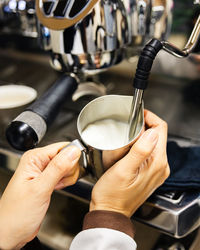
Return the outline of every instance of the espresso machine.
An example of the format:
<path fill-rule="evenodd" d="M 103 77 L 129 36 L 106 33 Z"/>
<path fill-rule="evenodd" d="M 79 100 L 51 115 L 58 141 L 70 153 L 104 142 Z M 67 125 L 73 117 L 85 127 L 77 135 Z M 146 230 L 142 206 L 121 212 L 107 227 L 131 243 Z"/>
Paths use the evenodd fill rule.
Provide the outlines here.
<path fill-rule="evenodd" d="M 132 85 L 126 86 L 123 82 L 117 83 L 118 78 L 114 78 L 114 87 L 109 85 L 110 78 L 107 72 L 114 66 L 125 60 L 129 60 L 139 54 L 146 43 L 152 38 L 158 38 L 161 42 L 165 51 L 177 57 L 185 57 L 191 53 L 198 42 L 200 30 L 200 22 L 199 18 L 183 51 L 166 41 L 170 32 L 172 18 L 173 0 L 115 0 L 85 1 L 81 3 L 77 1 L 23 0 L 3 0 L 0 4 L 0 34 L 4 38 L 14 34 L 23 38 L 28 37 L 37 41 L 39 51 L 48 53 L 51 67 L 49 71 L 56 82 L 46 89 L 43 88 L 39 98 L 24 111 L 16 116 L 9 126 L 7 132 L 7 137 L 10 145 L 4 140 L 0 145 L 0 158 L 4 163 L 1 167 L 14 170 L 12 165 L 16 166 L 22 152 L 38 145 L 45 145 L 60 140 L 72 140 L 78 136 L 76 129 L 76 120 L 77 114 L 84 103 L 95 97 L 111 93 L 132 95 Z M 199 191 L 155 193 L 138 210 L 133 219 L 157 229 L 174 238 L 183 238 L 189 235 L 200 226 L 200 195 Z M 80 179 L 77 184 L 62 191 L 63 195 L 70 196 L 88 202 L 90 198 L 92 188 L 96 180 L 89 175 Z"/>
<path fill-rule="evenodd" d="M 155 37 L 164 40 L 169 32 L 171 17 L 172 0 L 158 2 L 154 0 L 151 4 L 145 1 L 140 1 L 131 3 L 131 1 L 98 1 L 100 2 L 91 1 L 91 4 L 86 3 L 78 7 L 75 2 L 72 4 L 67 4 L 63 2 L 37 1 L 35 7 L 39 21 L 37 27 L 39 40 L 44 50 L 50 51 L 51 57 L 51 64 L 56 71 L 64 72 L 64 74 L 47 93 L 32 105 L 27 111 L 16 118 L 7 131 L 7 136 L 10 143 L 17 149 L 22 150 L 26 150 L 31 148 L 41 141 L 47 130 L 55 118 L 58 110 L 67 97 L 72 95 L 80 82 L 87 81 L 88 75 L 95 75 L 99 72 L 119 63 L 124 59 L 136 54 L 150 38 Z M 21 128 L 27 125 L 27 132 Z M 52 103 L 52 95 L 55 97 Z M 19 134 L 23 130 L 23 135 Z M 96 88 L 98 92 L 98 86 Z M 31 125 L 30 121 L 31 116 Z"/>

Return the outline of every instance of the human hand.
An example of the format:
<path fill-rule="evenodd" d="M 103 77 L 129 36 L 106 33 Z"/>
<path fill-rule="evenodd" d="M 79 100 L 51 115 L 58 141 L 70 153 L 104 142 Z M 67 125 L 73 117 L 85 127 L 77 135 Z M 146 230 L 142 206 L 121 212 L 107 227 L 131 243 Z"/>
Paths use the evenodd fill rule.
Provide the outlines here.
<path fill-rule="evenodd" d="M 189 58 L 194 64 L 194 65 L 199 72 L 200 70 L 200 54 L 191 54 L 189 57 Z"/>
<path fill-rule="evenodd" d="M 67 145 L 66 141 L 65 142 L 57 143 L 41 148 L 34 149 L 27 152 L 22 156 L 18 167 L 15 173 L 11 179 L 0 201 L 0 249 L 19 249 L 28 242 L 32 240 L 37 234 L 43 219 L 49 206 L 51 195 L 54 189 L 60 189 L 73 184 L 77 181 L 79 174 L 79 167 L 78 163 L 81 153 L 77 147 L 72 146 L 62 149 Z"/>
<path fill-rule="evenodd" d="M 95 210 L 108 210 L 118 212 L 130 217 L 139 207 L 152 193 L 158 186 L 160 186 L 169 175 L 169 169 L 166 152 L 167 134 L 167 124 L 154 114 L 146 110 L 144 114 L 147 129 L 132 147 L 127 155 L 116 163 L 109 169 L 104 174 L 95 185 L 92 192 L 92 197 L 90 205 L 90 211 Z"/>

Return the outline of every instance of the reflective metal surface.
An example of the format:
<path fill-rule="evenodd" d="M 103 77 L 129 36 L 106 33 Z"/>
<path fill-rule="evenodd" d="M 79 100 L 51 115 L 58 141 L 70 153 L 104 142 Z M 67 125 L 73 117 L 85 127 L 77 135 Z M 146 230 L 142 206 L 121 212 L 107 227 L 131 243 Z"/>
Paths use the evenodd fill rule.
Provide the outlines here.
<path fill-rule="evenodd" d="M 131 34 L 131 43 L 129 46 L 129 52 L 128 56 L 136 53 L 144 46 L 146 42 L 152 38 L 156 38 L 162 40 L 167 38 L 169 34 L 171 26 L 172 20 L 172 16 L 173 0 L 139 0 L 133 1 L 129 0 L 129 1 L 123 0 L 126 7 L 128 16 L 130 29 L 129 33 Z"/>
<path fill-rule="evenodd" d="M 90 95 L 91 96 L 100 97 L 98 96 L 106 95 L 106 88 L 103 84 L 99 83 L 92 82 L 90 81 L 86 81 L 88 82 L 83 82 L 80 84 L 79 84 L 78 88 L 74 94 L 72 98 L 73 98 L 73 101 L 77 101 L 79 98 Z"/>
<path fill-rule="evenodd" d="M 171 44 L 167 41 L 162 41 L 163 47 L 164 50 L 173 55 L 180 58 L 188 56 L 191 52 L 192 53 L 195 47 L 199 41 L 200 35 L 200 14 L 197 20 L 190 36 L 187 42 L 187 43 L 183 49 L 183 50 L 180 49 L 176 47 L 172 44 Z"/>
<path fill-rule="evenodd" d="M 73 0 L 66 1 L 60 0 L 53 0 L 55 1 L 49 0 L 36 0 L 36 7 L 37 17 L 38 17 L 40 21 L 44 26 L 54 30 L 58 30 L 65 29 L 75 24 L 86 16 L 91 10 L 98 1 L 99 0 L 83 0 L 85 1 Z"/>
<path fill-rule="evenodd" d="M 130 41 L 129 42 L 128 25 L 125 8 L 121 0 L 111 1 L 112 0 L 106 1 L 100 0 L 94 7 L 90 13 L 81 21 L 75 25 L 67 29 L 61 30 L 49 30 L 45 27 L 41 25 L 40 34 L 41 42 L 42 42 L 45 50 L 50 50 L 52 53 L 52 58 L 51 62 L 53 67 L 57 70 L 68 71 L 73 71 L 73 72 L 89 70 L 90 71 L 100 69 L 104 69 L 121 62 L 124 57 L 124 49 Z"/>
<path fill-rule="evenodd" d="M 12 34 L 23 35 L 23 36 L 36 38 L 37 36 L 36 16 L 35 15 L 35 1 L 33 0 L 1 0 L 0 3 L 0 33 L 8 34 Z"/>
<path fill-rule="evenodd" d="M 131 107 L 131 109 L 128 121 L 129 126 L 127 136 L 127 140 L 129 141 L 135 133 L 136 130 L 139 117 L 139 114 L 141 109 L 143 94 L 144 91 L 140 89 L 134 89 L 134 93 L 132 102 Z"/>
<path fill-rule="evenodd" d="M 171 192 L 159 194 L 156 194 L 149 199 L 143 206 L 139 208 L 134 217 L 139 221 L 143 222 L 149 225 L 155 226 L 168 234 L 170 234 L 177 238 L 180 238 L 185 236 L 200 226 L 200 193 L 197 191 L 193 191 L 189 192 Z"/>
<path fill-rule="evenodd" d="M 139 0 L 135 1 L 129 0 L 118 0 L 114 1 L 108 0 L 100 0 L 94 7 L 90 13 L 82 20 L 80 22 L 69 28 L 61 30 L 48 29 L 44 26 L 40 26 L 40 38 L 45 50 L 50 50 L 52 53 L 51 65 L 57 70 L 61 71 L 86 72 L 95 73 L 99 70 L 105 69 L 120 62 L 125 58 L 135 55 L 148 40 L 153 37 L 158 38 L 162 40 L 167 37 L 171 26 L 172 0 L 165 0 L 161 1 L 157 0 Z"/>
<path fill-rule="evenodd" d="M 78 117 L 77 122 L 77 128 L 81 139 L 86 146 L 86 150 L 84 153 L 84 158 L 83 165 L 88 171 L 96 180 L 100 178 L 105 171 L 126 154 L 130 147 L 137 139 L 140 135 L 144 127 L 143 104 L 139 111 L 138 118 L 135 131 L 129 139 L 128 142 L 126 139 L 127 131 L 120 131 L 121 134 L 124 135 L 124 141 L 121 146 L 118 147 L 110 145 L 101 145 L 101 148 L 94 143 L 99 143 L 94 140 L 92 146 L 87 140 L 87 139 L 82 137 L 82 133 L 87 126 L 101 120 L 110 119 L 122 122 L 128 125 L 129 111 L 131 106 L 132 98 L 131 96 L 113 95 L 106 95 L 95 99 L 89 103 L 83 108 Z M 79 147 L 81 150 L 83 149 Z M 100 133 L 102 132 L 98 131 Z"/>
<path fill-rule="evenodd" d="M 81 72 L 93 74 L 117 64 L 122 60 L 138 53 L 143 45 L 152 37 L 158 38 L 162 40 L 168 35 L 171 24 L 172 0 L 114 0 L 101 0 L 95 4 L 90 13 L 74 25 L 68 28 L 48 28 L 42 25 L 37 25 L 34 0 L 3 0 L 0 4 L 0 33 L 19 34 L 24 36 L 35 37 L 39 36 L 40 43 L 45 50 L 51 52 L 51 64 L 53 68 L 59 71 L 70 72 Z M 42 8 L 42 4 L 46 6 L 42 12 L 46 19 L 51 18 L 54 14 L 53 21 L 59 24 L 64 19 L 59 17 L 60 13 L 65 13 L 64 5 L 59 5 L 58 1 L 55 2 L 38 0 L 37 3 Z M 95 0 L 90 2 L 94 4 Z"/>

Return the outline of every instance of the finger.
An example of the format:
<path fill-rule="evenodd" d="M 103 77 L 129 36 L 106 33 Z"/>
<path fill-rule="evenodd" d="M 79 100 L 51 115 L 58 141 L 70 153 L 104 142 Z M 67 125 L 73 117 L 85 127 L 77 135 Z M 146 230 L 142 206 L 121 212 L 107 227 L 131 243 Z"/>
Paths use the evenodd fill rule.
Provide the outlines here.
<path fill-rule="evenodd" d="M 150 111 L 145 109 L 144 112 L 144 117 L 146 125 L 150 128 L 153 128 L 159 126 L 163 123 L 165 122 L 159 117 Z"/>
<path fill-rule="evenodd" d="M 154 151 L 152 155 L 153 162 L 151 163 L 151 167 L 149 171 L 150 173 L 148 174 L 152 174 L 155 172 L 159 171 L 159 166 L 164 166 L 168 165 L 167 155 L 166 150 L 167 141 L 168 129 L 167 123 L 163 120 L 158 117 L 158 116 L 147 110 L 146 109 L 144 114 L 145 116 L 145 121 L 148 127 L 153 127 L 158 132 L 159 136 L 157 144 Z"/>
<path fill-rule="evenodd" d="M 30 167 L 39 168 L 42 172 L 45 168 L 54 157 L 68 144 L 70 143 L 68 142 L 58 142 L 60 143 L 55 143 L 44 147 L 33 149 L 26 152 L 22 157 L 20 161 L 20 168 L 24 168 L 23 167 L 27 169 L 27 165 Z"/>
<path fill-rule="evenodd" d="M 121 173 L 130 174 L 130 178 L 132 178 L 131 174 L 136 174 L 138 170 L 138 169 L 145 160 L 150 156 L 154 149 L 157 143 L 158 139 L 158 134 L 156 130 L 154 129 L 147 129 L 143 134 L 136 142 L 132 147 L 128 154 L 117 163 L 118 167 L 119 165 L 119 170 Z M 123 167 L 123 172 L 121 168 L 121 167 Z"/>
<path fill-rule="evenodd" d="M 155 128 L 157 131 L 159 135 L 159 139 L 157 144 L 157 148 L 158 148 L 164 152 L 166 152 L 167 135 L 168 127 L 166 122 L 158 117 L 158 116 L 151 112 L 147 110 L 144 111 L 145 122 L 149 128 Z"/>
<path fill-rule="evenodd" d="M 75 169 L 74 173 L 69 176 L 66 176 L 61 179 L 55 187 L 56 190 L 59 190 L 64 188 L 68 186 L 70 186 L 76 183 L 80 175 L 80 167 L 78 163 Z"/>
<path fill-rule="evenodd" d="M 66 148 L 57 154 L 50 162 L 41 175 L 41 181 L 46 185 L 46 189 L 50 191 L 54 191 L 53 190 L 59 181 L 65 176 L 70 176 L 74 169 L 78 168 L 78 161 L 80 157 L 81 153 L 80 149 L 74 146 L 71 146 Z"/>
<path fill-rule="evenodd" d="M 162 169 L 166 169 L 170 167 L 168 167 L 168 162 L 166 149 L 167 139 L 167 125 L 164 121 L 160 120 L 158 126 L 154 128 L 157 132 L 159 135 L 158 141 L 154 150 L 151 155 L 147 160 L 147 163 L 145 168 L 140 169 L 140 174 L 143 179 L 145 175 L 146 176 L 149 176 L 149 179 L 153 179 L 151 178 L 155 175 L 159 175 L 160 171 L 162 171 Z M 148 169 L 148 174 L 147 172 Z"/>

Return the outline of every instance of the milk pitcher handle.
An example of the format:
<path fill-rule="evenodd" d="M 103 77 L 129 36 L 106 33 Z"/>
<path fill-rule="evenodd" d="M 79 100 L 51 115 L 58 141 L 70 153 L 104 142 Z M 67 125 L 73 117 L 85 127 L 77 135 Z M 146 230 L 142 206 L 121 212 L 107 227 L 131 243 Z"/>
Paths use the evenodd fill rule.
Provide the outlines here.
<path fill-rule="evenodd" d="M 80 170 L 79 178 L 81 178 L 85 176 L 87 174 L 88 170 L 87 152 L 87 148 L 79 141 L 81 140 L 76 139 L 74 140 L 62 149 L 62 150 L 66 148 L 71 146 L 75 146 L 79 148 L 81 150 L 82 156 L 82 164 L 79 166 L 81 167 Z"/>

